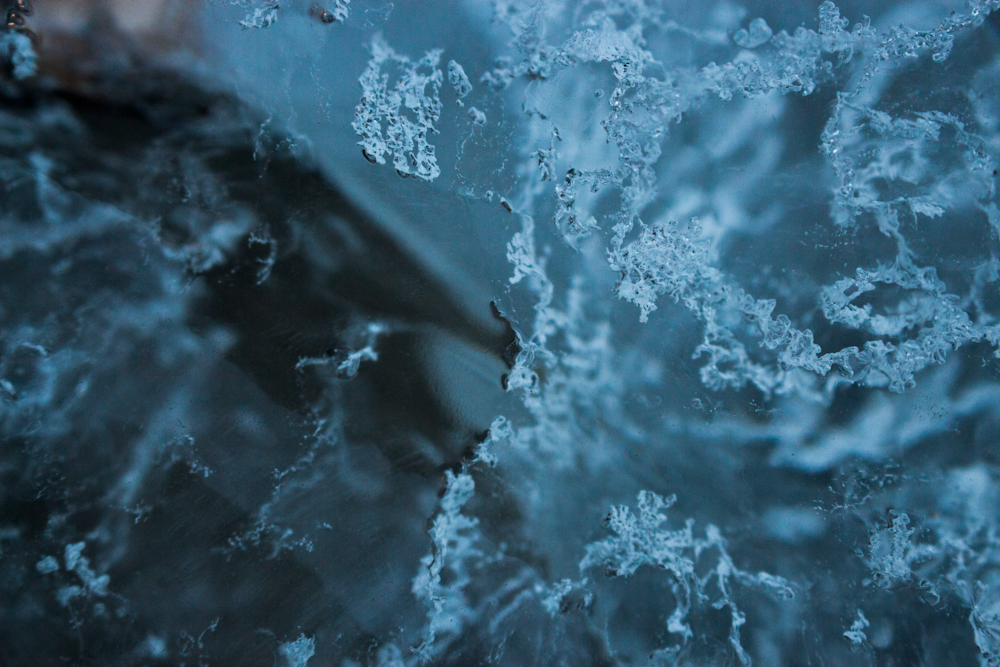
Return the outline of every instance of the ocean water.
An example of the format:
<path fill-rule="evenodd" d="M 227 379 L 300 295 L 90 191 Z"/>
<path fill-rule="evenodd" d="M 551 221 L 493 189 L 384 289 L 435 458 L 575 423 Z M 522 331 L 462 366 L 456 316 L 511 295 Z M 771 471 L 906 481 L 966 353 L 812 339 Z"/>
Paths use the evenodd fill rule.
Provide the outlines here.
<path fill-rule="evenodd" d="M 10 3 L 0 100 L 0 665 L 428 666 L 1000 666 L 1000 115 L 1000 4 L 996 0 L 859 3 L 480 0 L 445 2 L 219 0 L 79 5 Z"/>

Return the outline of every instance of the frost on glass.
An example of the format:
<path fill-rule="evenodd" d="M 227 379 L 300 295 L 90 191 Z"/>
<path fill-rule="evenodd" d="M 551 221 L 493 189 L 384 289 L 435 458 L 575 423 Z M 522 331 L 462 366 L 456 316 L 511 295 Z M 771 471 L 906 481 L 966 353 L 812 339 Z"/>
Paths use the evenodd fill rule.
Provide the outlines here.
<path fill-rule="evenodd" d="M 364 94 L 357 107 L 352 125 L 362 139 L 359 143 L 366 158 L 370 161 L 384 164 L 388 155 L 400 176 L 414 175 L 429 182 L 441 174 L 435 155 L 435 147 L 427 139 L 435 132 L 434 123 L 440 118 L 441 106 L 439 92 L 443 79 L 442 71 L 438 68 L 442 51 L 438 49 L 429 51 L 420 60 L 414 61 L 393 51 L 379 36 L 371 43 L 372 57 L 361 79 Z M 468 84 L 460 67 L 455 63 L 449 66 L 449 77 L 456 89 L 468 93 L 461 85 Z M 390 76 L 395 81 L 389 89 Z M 387 65 L 391 72 L 382 72 Z"/>
<path fill-rule="evenodd" d="M 258 4 L 260 6 L 248 6 L 248 12 L 245 17 L 238 23 L 242 28 L 247 29 L 255 28 L 257 29 L 269 27 L 277 21 L 280 7 L 279 2 L 266 2 Z"/>
<path fill-rule="evenodd" d="M 599 2 L 206 2 L 193 48 L 165 59 L 163 80 L 102 69 L 126 102 L 98 87 L 73 89 L 22 32 L 4 34 L 9 105 L 0 110 L 0 167 L 6 186 L 0 225 L 0 432 L 9 444 L 0 451 L 0 660 L 105 664 L 418 665 L 1000 665 L 1000 236 L 996 190 L 1000 143 L 1000 32 L 996 1 L 844 4 Z"/>
<path fill-rule="evenodd" d="M 613 507 L 605 519 L 605 524 L 616 536 L 587 546 L 585 556 L 579 565 L 582 570 L 601 565 L 607 577 L 626 577 L 633 574 L 639 567 L 648 565 L 669 573 L 673 580 L 671 591 L 676 601 L 676 608 L 666 621 L 669 633 L 678 634 L 687 642 L 694 634 L 686 619 L 693 603 L 708 604 L 717 609 L 727 608 L 731 616 L 730 641 L 740 662 L 746 664 L 751 662 L 740 641 L 740 627 L 745 624 L 746 618 L 733 601 L 730 593 L 731 579 L 743 585 L 769 586 L 782 598 L 793 598 L 794 592 L 782 578 L 763 572 L 753 575 L 736 568 L 726 550 L 724 541 L 717 526 L 707 525 L 704 538 L 696 537 L 693 530 L 694 521 L 689 519 L 683 529 L 670 531 L 660 526 L 668 520 L 664 512 L 676 502 L 676 497 L 663 498 L 651 492 L 641 491 L 637 497 L 638 517 L 625 506 Z M 697 566 L 704 552 L 716 552 L 718 561 L 698 573 Z M 660 660 L 677 651 L 667 650 Z M 716 590 L 709 594 L 710 587 Z"/>

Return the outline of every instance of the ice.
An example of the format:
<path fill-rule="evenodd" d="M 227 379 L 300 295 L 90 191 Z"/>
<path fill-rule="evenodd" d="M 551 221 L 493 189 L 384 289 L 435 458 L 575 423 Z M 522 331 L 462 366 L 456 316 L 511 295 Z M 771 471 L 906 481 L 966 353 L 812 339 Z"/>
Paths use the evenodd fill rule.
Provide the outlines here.
<path fill-rule="evenodd" d="M 279 3 L 275 2 L 266 2 L 261 6 L 253 7 L 251 12 L 243 19 L 238 23 L 242 28 L 247 29 L 255 28 L 256 29 L 266 28 L 274 24 L 277 20 L 280 7 Z"/>
<path fill-rule="evenodd" d="M 360 79 L 363 91 L 352 126 L 362 139 L 359 143 L 368 161 L 384 164 L 386 155 L 390 156 L 397 172 L 402 176 L 414 175 L 431 182 L 441 174 L 435 156 L 435 148 L 428 140 L 428 135 L 436 132 L 434 125 L 442 113 L 439 92 L 442 82 L 442 71 L 437 68 L 442 53 L 440 49 L 429 51 L 415 63 L 405 56 L 398 55 L 381 38 L 376 37 L 371 46 L 372 58 L 367 69 Z M 398 68 L 398 79 L 392 89 L 388 89 L 389 73 L 382 73 L 382 67 L 390 63 Z M 456 88 L 462 84 L 457 78 Z M 406 110 L 413 114 L 414 118 L 409 117 Z M 430 73 L 420 73 L 424 68 Z M 449 78 L 453 72 L 449 66 Z"/>
<path fill-rule="evenodd" d="M 761 18 L 757 18 L 751 21 L 747 29 L 741 29 L 734 34 L 733 41 L 739 46 L 749 49 L 754 49 L 764 44 L 772 37 L 773 33 L 765 20 Z M 837 26 L 838 29 L 844 26 Z"/>
<path fill-rule="evenodd" d="M 317 665 L 403 667 L 423 665 L 997 665 L 1000 658 L 1000 380 L 1000 211 L 996 199 L 1000 138 L 1000 34 L 996 0 L 849 4 L 523 0 L 392 3 L 381 0 L 149 2 L 142 19 L 112 0 L 84 8 L 53 0 L 5 35 L 0 134 L 0 663 Z"/>
<path fill-rule="evenodd" d="M 860 645 L 867 641 L 867 635 L 863 631 L 871 625 L 863 613 L 859 608 L 856 620 L 852 623 L 850 628 L 844 632 L 844 636 L 854 645 Z"/>
<path fill-rule="evenodd" d="M 315 655 L 315 639 L 312 637 L 307 637 L 303 634 L 293 641 L 288 642 L 279 646 L 278 652 L 285 660 L 288 667 L 306 667 L 308 662 Z"/>

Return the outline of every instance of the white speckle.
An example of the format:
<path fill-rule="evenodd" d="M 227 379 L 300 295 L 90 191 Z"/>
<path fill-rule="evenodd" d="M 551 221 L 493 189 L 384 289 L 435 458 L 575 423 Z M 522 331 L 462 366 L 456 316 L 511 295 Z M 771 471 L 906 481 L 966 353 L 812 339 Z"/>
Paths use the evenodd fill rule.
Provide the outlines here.
<path fill-rule="evenodd" d="M 487 119 L 485 113 L 481 111 L 475 107 L 470 107 L 468 114 L 471 121 L 474 125 L 482 126 L 485 125 Z"/>
<path fill-rule="evenodd" d="M 449 82 L 452 86 L 457 97 L 462 98 L 468 95 L 472 90 L 472 85 L 462 66 L 454 60 L 448 62 L 448 78 Z"/>
<path fill-rule="evenodd" d="M 306 667 L 308 661 L 315 653 L 315 639 L 302 634 L 299 638 L 293 641 L 285 643 L 279 646 L 278 652 L 285 660 L 287 667 Z"/>
<path fill-rule="evenodd" d="M 38 561 L 36 565 L 37 571 L 43 574 L 48 574 L 59 570 L 59 565 L 57 560 L 51 556 L 46 556 L 46 557 Z"/>
<path fill-rule="evenodd" d="M 256 28 L 266 28 L 276 22 L 279 6 L 277 2 L 269 2 L 263 6 L 254 9 L 252 14 L 248 14 L 244 19 L 239 22 L 240 26 L 245 29 Z"/>
<path fill-rule="evenodd" d="M 771 39 L 773 33 L 771 29 L 763 18 L 757 18 L 750 22 L 748 29 L 741 29 L 734 34 L 733 41 L 739 46 L 743 48 L 752 49 L 759 47 Z"/>
<path fill-rule="evenodd" d="M 857 618 L 852 624 L 849 630 L 844 632 L 843 636 L 850 640 L 853 645 L 859 645 L 868 640 L 867 636 L 863 630 L 871 625 L 860 608 L 857 613 Z"/>

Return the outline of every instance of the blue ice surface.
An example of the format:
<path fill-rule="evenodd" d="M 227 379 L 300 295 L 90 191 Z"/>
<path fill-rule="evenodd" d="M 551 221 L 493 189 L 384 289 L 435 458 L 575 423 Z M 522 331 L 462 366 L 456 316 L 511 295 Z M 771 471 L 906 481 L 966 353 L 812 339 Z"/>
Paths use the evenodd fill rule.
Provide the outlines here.
<path fill-rule="evenodd" d="M 379 665 L 1000 665 L 1000 431 L 997 162 L 1000 158 L 1000 33 L 997 0 L 850 4 L 550 2 L 314 3 L 250 0 L 201 6 L 197 52 L 142 72 L 145 88 L 105 63 L 113 96 L 55 78 L 36 88 L 35 51 L 22 32 L 7 32 L 8 85 L 0 115 L 0 160 L 5 186 L 0 224 L 0 596 L 0 663 Z"/>

